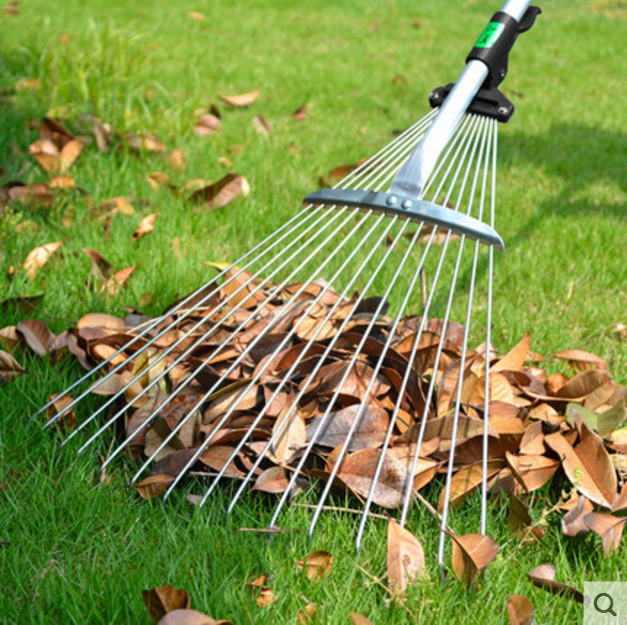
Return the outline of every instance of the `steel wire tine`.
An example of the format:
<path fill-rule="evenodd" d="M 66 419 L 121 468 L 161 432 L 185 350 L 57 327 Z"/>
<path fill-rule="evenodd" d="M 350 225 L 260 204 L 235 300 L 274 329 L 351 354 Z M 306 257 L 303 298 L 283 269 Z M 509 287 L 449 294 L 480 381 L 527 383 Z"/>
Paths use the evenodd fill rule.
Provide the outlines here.
<path fill-rule="evenodd" d="M 100 428 L 78 451 L 79 454 L 112 423 L 139 399 L 143 396 L 211 334 L 224 323 L 236 309 L 233 309 L 196 341 L 185 350 L 181 355 L 153 380 L 125 406 Z M 257 313 L 264 309 L 267 304 L 278 294 L 294 275 L 304 266 L 352 219 L 350 213 L 309 255 L 290 275 L 283 283 L 275 287 L 256 310 Z M 163 404 L 159 405 L 149 417 L 152 417 L 173 400 L 187 384 L 191 382 L 197 372 L 203 368 L 249 323 L 250 319 L 247 318 L 215 349 L 213 353 L 204 360 L 202 365 L 178 387 L 176 392 L 170 395 Z M 293 255 L 289 257 L 250 293 L 249 297 L 253 295 L 264 286 L 262 285 L 303 250 L 299 249 Z M 176 341 L 157 359 L 152 364 L 153 366 L 168 355 L 176 346 Z M 285 305 L 289 307 L 302 291 L 301 288 Z M 204 318 L 188 331 L 187 335 L 191 334 L 198 327 L 204 323 Z M 117 397 L 134 383 L 134 378 L 118 393 Z M 258 337 L 259 341 L 273 325 L 269 325 Z M 137 432 L 150 422 L 147 418 Z M 247 352 L 244 352 L 237 361 L 238 364 Z M 275 324 L 280 320 L 281 315 L 274 320 Z M 342 215 L 344 211 L 338 211 L 337 215 Z M 75 430 L 65 442 L 77 432 Z M 185 335 L 178 340 L 185 340 Z M 331 224 L 335 220 L 336 216 L 331 220 Z M 324 262 L 329 263 L 331 257 Z M 222 377 L 229 375 L 230 371 Z M 251 343 L 250 347 L 257 343 Z M 86 425 L 86 421 L 82 426 Z"/>
<path fill-rule="evenodd" d="M 410 222 L 406 220 L 402 226 L 360 293 L 351 310 L 338 329 L 337 333 L 331 340 L 302 387 L 291 403 L 290 408 L 278 430 L 273 432 L 270 438 L 241 483 L 230 504 L 227 512 L 230 513 L 240 497 L 257 468 L 261 463 L 267 452 L 277 438 L 281 435 L 290 415 L 306 392 L 342 334 L 352 317 L 353 312 L 359 307 L 379 273 L 386 264 L 390 255 L 400 240 Z M 305 450 L 297 467 L 294 471 L 293 475 L 275 512 L 274 519 L 279 515 L 283 500 L 289 493 L 301 469 L 313 446 L 311 441 Z M 372 314 L 375 321 L 380 313 L 380 307 Z M 411 247 L 408 247 L 403 260 L 405 260 Z"/>
<path fill-rule="evenodd" d="M 75 388 L 95 373 L 100 370 L 153 329 L 166 317 L 184 308 L 184 306 L 200 293 L 233 269 L 238 269 L 234 275 L 203 298 L 183 315 L 150 340 L 147 344 L 132 356 L 131 360 L 135 358 L 173 327 L 178 324 L 217 293 L 222 288 L 265 255 L 306 222 L 322 211 L 322 208 L 314 208 L 311 204 L 300 211 L 277 230 L 259 243 L 204 285 L 197 289 L 172 308 L 167 313 L 156 318 L 140 333 L 84 375 L 47 403 L 34 414 L 33 418 L 42 413 L 56 401 L 66 396 Z M 334 187 L 339 187 L 357 179 L 370 169 L 379 165 L 376 159 L 391 152 L 409 136 L 410 140 L 425 130 L 432 121 L 436 112 L 433 111 L 409 128 L 398 137 L 337 183 Z M 90 387 L 52 419 L 42 427 L 48 427 L 90 393 L 93 387 Z M 255 258 L 242 267 L 238 267 L 246 259 L 283 232 L 284 234 Z M 107 375 L 113 374 L 128 362 L 124 362 Z M 104 376 L 101 383 L 109 376 Z"/>
<path fill-rule="evenodd" d="M 441 357 L 445 338 L 448 326 L 459 268 L 464 249 L 465 235 L 460 237 L 459 249 L 454 270 L 442 325 L 438 347 L 433 367 L 434 373 L 431 378 L 429 385 L 415 450 L 413 456 L 411 469 L 409 474 L 413 475 L 416 469 L 426 426 L 427 418 L 435 387 L 436 375 Z M 472 169 L 472 160 L 476 151 L 480 134 L 474 132 L 473 147 L 465 171 L 458 194 L 457 206 L 461 204 L 470 173 Z M 399 523 L 403 527 L 406 522 L 413 489 L 409 485 L 406 489 Z M 461 161 L 452 184 L 447 194 L 447 198 L 452 192 L 462 165 L 467 160 L 465 155 Z M 443 251 L 443 256 L 450 240 L 448 236 Z M 436 285 L 435 277 L 431 289 L 435 291 Z"/>
<path fill-rule="evenodd" d="M 479 250 L 479 245 L 476 241 L 468 295 L 468 301 L 460 360 L 460 369 L 458 378 L 452 429 L 451 434 L 451 444 L 448 461 L 441 524 L 438 553 L 438 564 L 443 567 L 444 551 L 446 536 L 446 530 L 450 504 L 451 488 L 454 465 L 455 451 L 461 404 L 463 382 L 471 320 L 473 300 Z M 485 147 L 489 145 L 490 128 L 487 117 L 482 128 L 483 133 L 481 147 L 478 158 L 477 166 L 469 199 L 469 213 L 475 199 L 475 195 L 482 163 L 484 174 L 479 211 L 479 220 L 483 216 L 486 176 L 489 155 L 484 159 Z"/>
<path fill-rule="evenodd" d="M 308 533 L 311 540 L 315 528 L 327 497 L 348 450 L 348 444 L 352 437 L 359 423 L 363 410 L 364 403 L 355 417 L 345 438 L 345 441 L 335 461 L 334 466 L 326 483 L 313 516 Z M 358 347 L 349 367 L 325 412 L 325 417 L 329 414 L 331 409 L 335 404 L 350 371 L 354 366 L 355 361 L 365 342 L 364 338 Z M 384 355 L 386 354 L 393 337 L 391 332 L 383 351 L 378 360 L 377 365 L 373 372 L 365 394 L 367 398 L 376 380 L 376 376 L 383 363 Z M 388 289 L 388 293 L 394 284 L 398 276 L 397 272 Z M 364 335 L 365 338 L 370 332 L 374 324 L 371 324 Z M 396 316 L 399 321 L 401 316 Z M 385 297 L 387 297 L 387 291 Z"/>
<path fill-rule="evenodd" d="M 338 333 L 322 355 L 318 364 L 311 373 L 307 383 L 294 400 L 293 405 L 297 404 L 306 391 L 311 381 L 321 367 L 327 356 L 331 351 L 337 339 L 347 324 L 350 317 L 347 318 L 338 331 Z M 250 480 L 254 472 L 261 462 L 272 442 L 271 439 L 267 444 L 248 473 L 245 477 L 234 497 L 228 509 L 229 514 L 239 498 L 242 494 L 247 484 Z M 282 498 L 278 505 L 272 522 L 275 522 L 286 499 L 312 447 L 316 440 L 313 440 L 305 451 Z M 369 288 L 378 273 L 384 264 L 391 250 L 390 249 L 362 292 L 355 306 L 357 306 Z M 445 159 L 452 150 L 454 142 L 452 142 L 450 147 L 446 154 Z M 424 222 L 420 222 L 418 231 L 424 226 Z M 431 242 L 437 228 L 433 230 L 430 240 Z M 442 166 L 441 162 L 436 171 L 437 173 Z"/>
<path fill-rule="evenodd" d="M 169 372 L 186 355 L 226 321 L 237 310 L 233 307 L 217 324 L 213 326 L 191 346 L 187 350 L 183 356 L 178 358 L 171 366 L 147 385 L 128 405 L 132 405 Z M 91 416 L 80 424 L 62 443 L 63 446 L 92 422 L 102 412 L 135 383 L 137 377 L 134 377 L 114 395 L 94 412 Z M 165 358 L 195 331 L 206 322 L 206 317 L 203 317 L 181 336 L 164 350 L 141 374 L 144 375 Z M 267 277 L 254 289 L 250 292 L 249 297 L 262 289 L 264 284 L 303 250 L 299 247 L 291 256 L 286 259 Z M 209 316 L 220 309 L 225 304 L 232 300 L 251 280 L 243 284 L 235 291 L 208 313 Z M 346 211 L 339 211 L 332 218 L 327 220 L 324 226 L 314 234 L 307 244 L 314 240 L 323 233 L 326 228 L 342 215 Z M 309 229 L 286 247 L 278 256 L 279 257 L 299 241 Z M 264 303 L 264 307 L 278 289 L 274 289 Z M 351 219 L 349 214 L 344 223 L 346 223 Z M 325 215 L 321 213 L 320 220 L 324 220 Z M 276 260 L 274 259 L 265 265 L 267 266 Z M 115 415 L 116 419 L 123 410 Z M 310 228 L 316 227 L 316 221 Z M 105 378 L 113 375 L 109 373 Z M 79 451 L 83 451 L 84 445 Z M 97 388 L 97 385 L 90 388 Z"/>
<path fill-rule="evenodd" d="M 450 230 L 446 237 L 437 267 L 434 276 L 431 288 L 428 293 L 421 316 L 421 321 L 412 345 L 398 396 L 382 446 L 382 452 L 378 460 L 370 489 L 366 499 L 361 517 L 356 540 L 356 550 L 359 551 L 369 512 L 373 502 L 375 488 L 382 470 L 389 444 L 403 399 L 412 371 L 413 365 L 435 293 L 435 287 L 438 281 L 449 243 L 450 235 Z M 460 124 L 449 145 L 448 152 L 443 156 L 425 188 L 425 193 L 433 184 L 444 164 L 448 161 L 448 166 L 433 197 L 433 202 L 438 197 L 464 143 L 459 141 L 465 128 Z M 415 282 L 419 276 L 422 267 L 422 263 L 417 269 L 411 284 L 408 288 L 405 297 L 404 307 L 412 292 Z M 433 230 L 424 255 L 425 260 L 437 230 L 437 225 Z M 457 150 L 449 162 L 448 159 L 454 146 L 459 143 Z M 463 139 L 468 137 L 472 128 L 471 126 Z M 444 203 L 449 200 L 446 196 Z M 470 118 L 467 114 L 466 121 Z"/>
<path fill-rule="evenodd" d="M 482 446 L 482 476 L 481 499 L 481 534 L 486 535 L 487 531 L 487 472 L 488 460 L 490 387 L 489 383 L 490 373 L 491 335 L 492 299 L 493 291 L 493 265 L 494 249 L 490 247 L 488 253 L 488 279 L 486 325 L 486 350 L 485 373 L 484 404 L 484 426 Z M 490 223 L 494 228 L 495 218 L 497 149 L 498 137 L 498 122 L 492 119 L 492 157 L 491 167 L 492 171 L 491 182 L 491 194 Z"/>
<path fill-rule="evenodd" d="M 199 503 L 202 506 L 213 491 L 233 460 L 246 443 L 248 437 L 266 414 L 267 410 L 289 380 L 291 376 L 316 340 L 326 322 L 332 318 L 333 314 L 342 303 L 345 296 L 370 260 L 379 246 L 385 239 L 397 220 L 395 216 L 380 235 L 378 240 L 371 248 L 367 256 L 344 289 L 338 299 L 327 313 L 312 336 L 282 379 L 270 398 L 266 402 L 263 408 L 248 428 L 248 434 L 244 436 L 215 478 Z M 381 215 L 379 219 L 373 224 L 369 231 L 330 280 L 330 283 L 325 290 L 341 275 L 357 253 L 368 241 L 371 234 L 378 228 L 382 218 L 386 219 L 386 215 Z M 236 408 L 236 404 L 231 406 L 196 453 L 179 475 L 179 479 L 183 474 L 200 456 L 208 446 L 221 426 L 225 423 Z M 256 375 L 242 395 L 253 387 L 271 363 L 269 360 Z M 287 422 L 297 402 L 292 402 L 289 410 L 282 422 Z M 305 314 L 294 327 L 294 332 L 298 329 L 306 316 Z M 282 346 L 276 348 L 275 353 L 280 353 Z M 401 234 L 406 226 L 400 229 Z M 400 233 L 396 240 L 400 238 Z M 263 451 L 260 456 L 264 455 Z"/>
<path fill-rule="evenodd" d="M 223 373 L 221 379 L 208 391 L 205 394 L 171 432 L 161 444 L 145 462 L 132 479 L 130 483 L 134 483 L 141 473 L 179 431 L 198 408 L 217 388 L 223 379 L 229 375 L 239 364 L 256 344 L 263 339 L 265 335 L 269 330 L 270 326 L 268 326 L 254 339 L 232 364 L 227 371 Z M 287 309 L 293 302 L 297 301 L 300 295 L 309 284 L 305 282 L 284 306 Z M 321 267 L 316 270 L 316 276 L 322 269 L 341 248 L 346 244 L 350 237 L 347 237 L 342 243 L 325 261 Z M 367 218 L 371 215 L 372 211 L 368 211 L 360 222 L 355 226 L 351 235 L 358 229 Z M 312 252 L 308 260 L 315 256 L 326 243 L 325 242 Z M 312 304 L 305 315 L 312 309 L 314 304 Z M 281 313 L 277 320 L 281 318 L 283 313 Z"/>
<path fill-rule="evenodd" d="M 161 410 L 183 389 L 195 376 L 205 365 L 201 365 L 196 371 L 191 374 L 188 378 L 177 390 L 177 392 L 169 396 L 166 401 L 158 406 L 158 407 L 144 422 L 133 434 L 130 438 L 132 439 L 135 436 L 147 425 L 152 417 L 157 412 Z M 154 381 L 136 397 L 134 399 L 131 404 L 142 396 L 146 392 L 148 391 L 151 386 L 154 386 L 154 384 L 171 370 L 181 359 L 185 357 L 184 353 L 176 362 L 171 365 Z M 114 421 L 118 417 L 120 413 L 118 413 L 94 435 L 93 434 L 92 438 L 79 449 L 79 452 L 86 448 L 88 444 L 98 436 L 101 432 L 105 430 L 108 425 Z M 128 439 L 125 443 L 118 448 L 114 454 L 109 455 L 108 461 L 111 461 L 130 439 Z M 205 362 L 209 361 L 218 353 L 225 343 L 223 343 L 211 356 L 207 358 Z M 289 277 L 288 279 L 284 281 L 283 285 L 278 286 L 275 290 L 275 292 L 280 291 L 285 284 L 289 281 Z M 240 327 L 235 330 L 234 334 L 239 332 L 244 326 L 246 322 L 244 322 Z M 302 291 L 304 288 L 303 286 L 298 292 L 292 299 L 295 299 Z M 196 347 L 193 345 L 188 349 L 186 353 L 191 351 Z M 217 326 L 215 326 L 204 336 L 206 336 L 211 332 L 213 332 Z M 265 302 L 263 306 L 273 297 L 271 295 Z M 196 345 L 203 340 L 203 337 L 196 342 L 195 346 Z M 253 295 L 258 289 L 256 289 L 249 295 Z M 308 262 L 309 258 L 305 263 L 301 264 L 301 267 Z M 323 267 L 319 267 L 318 272 L 320 272 Z M 263 307 L 258 307 L 257 312 L 262 308 Z M 223 322 L 229 315 L 221 320 Z M 275 324 L 280 318 L 275 320 Z M 120 393 L 124 392 L 124 389 L 121 390 Z M 298 269 L 292 273 L 295 274 Z M 260 289 L 263 284 L 258 287 Z M 268 331 L 270 327 L 265 330 Z M 153 365 L 157 363 L 156 360 Z M 195 329 L 192 328 L 191 332 Z M 127 385 L 128 387 L 132 382 Z M 262 335 L 265 335 L 265 331 Z M 185 338 L 183 336 L 181 340 Z M 127 406 L 124 410 L 129 407 Z M 344 223 L 347 223 L 348 219 L 347 221 Z M 352 232 L 351 235 L 352 237 Z M 338 250 L 339 252 L 339 247 Z M 265 284 L 265 279 L 264 282 Z M 166 355 L 168 354 L 163 354 Z"/>

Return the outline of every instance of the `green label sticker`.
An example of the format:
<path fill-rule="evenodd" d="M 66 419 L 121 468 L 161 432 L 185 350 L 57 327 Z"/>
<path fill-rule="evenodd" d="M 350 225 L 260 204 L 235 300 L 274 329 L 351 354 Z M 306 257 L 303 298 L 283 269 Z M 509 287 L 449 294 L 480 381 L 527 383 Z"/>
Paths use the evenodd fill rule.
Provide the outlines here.
<path fill-rule="evenodd" d="M 504 28 L 504 24 L 496 22 L 490 22 L 486 27 L 475 45 L 478 48 L 491 48 L 497 40 Z"/>

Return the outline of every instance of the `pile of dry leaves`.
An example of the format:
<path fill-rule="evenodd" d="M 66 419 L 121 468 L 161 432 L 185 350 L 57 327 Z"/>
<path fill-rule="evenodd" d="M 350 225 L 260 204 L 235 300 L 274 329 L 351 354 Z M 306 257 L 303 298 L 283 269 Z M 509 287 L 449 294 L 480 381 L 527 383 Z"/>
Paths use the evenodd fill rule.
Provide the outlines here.
<path fill-rule="evenodd" d="M 131 454 L 150 456 L 189 413 L 191 417 L 157 456 L 150 475 L 136 487 L 144 498 L 161 494 L 201 445 L 206 448 L 193 469 L 211 473 L 222 469 L 239 444 L 240 450 L 224 475 L 240 479 L 254 464 L 273 432 L 281 431 L 256 470 L 255 491 L 283 493 L 292 470 L 319 426 L 332 396 L 338 396 L 306 462 L 304 476 L 327 477 L 356 417 L 360 419 L 338 473 L 337 484 L 363 499 L 367 497 L 386 432 L 396 404 L 400 404 L 383 470 L 374 490 L 374 503 L 389 509 L 399 507 L 410 479 L 416 491 L 433 482 L 441 485 L 450 449 L 463 328 L 450 323 L 443 339 L 441 320 L 430 319 L 421 337 L 408 383 L 401 398 L 399 393 L 420 322 L 418 317 L 403 318 L 374 382 L 374 368 L 392 326 L 387 315 L 372 319 L 381 299 L 363 300 L 355 311 L 355 299 L 342 300 L 330 287 L 315 308 L 308 310 L 323 284 L 309 284 L 291 306 L 284 305 L 303 285 L 287 286 L 256 312 L 275 285 L 268 284 L 254 292 L 258 285 L 244 270 L 190 314 L 166 314 L 154 330 L 111 361 L 106 369 L 128 362 L 92 392 L 102 395 L 117 395 L 131 380 L 135 381 L 113 404 L 114 412 L 126 406 L 124 434 L 135 434 L 128 447 Z M 591 530 L 601 535 L 606 554 L 619 544 L 625 517 L 615 515 L 627 508 L 627 490 L 624 479 L 627 468 L 626 388 L 615 383 L 601 357 L 575 349 L 553 355 L 574 370 L 572 378 L 560 373 L 546 374 L 542 357 L 531 352 L 528 334 L 505 357 L 490 353 L 489 488 L 516 496 L 516 516 L 523 525 L 530 518 L 524 502 L 527 495 L 546 484 L 556 474 L 566 476 L 577 495 L 559 504 L 567 512 L 563 522 L 565 534 L 579 535 Z M 5 340 L 22 341 L 39 354 L 67 348 L 87 369 L 113 355 L 136 335 L 123 319 L 93 313 L 82 318 L 75 327 L 55 338 L 43 322 L 27 321 L 0 331 Z M 457 436 L 451 502 L 455 507 L 480 487 L 486 354 L 483 345 L 467 354 Z M 415 472 L 409 475 L 430 379 L 435 374 L 437 390 L 426 412 L 428 418 Z M 375 325 L 340 390 L 350 360 L 371 321 Z M 136 359 L 132 356 L 151 336 L 170 328 Z M 444 348 L 437 372 L 432 370 L 440 341 Z M 317 367 L 331 339 L 336 342 L 321 367 Z M 72 412 L 61 423 L 67 430 L 74 426 Z M 157 417 L 145 424 L 146 418 L 165 402 Z M 194 406 L 211 388 L 216 388 L 195 411 Z M 218 305 L 246 284 L 227 306 Z M 209 285 L 194 301 L 207 296 L 216 285 Z M 139 316 L 126 321 L 146 323 Z"/>

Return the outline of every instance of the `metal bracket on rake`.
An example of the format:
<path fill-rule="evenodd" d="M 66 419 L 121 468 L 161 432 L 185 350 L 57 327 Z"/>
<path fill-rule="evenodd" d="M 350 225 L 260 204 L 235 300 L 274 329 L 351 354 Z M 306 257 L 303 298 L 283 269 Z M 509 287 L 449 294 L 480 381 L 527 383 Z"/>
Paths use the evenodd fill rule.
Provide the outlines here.
<path fill-rule="evenodd" d="M 341 207 L 346 206 L 371 209 L 377 212 L 382 212 L 392 214 L 415 221 L 425 221 L 469 237 L 500 249 L 504 250 L 504 243 L 496 231 L 488 225 L 474 218 L 459 212 L 430 202 L 399 194 L 352 189 L 322 189 L 307 195 L 304 199 L 305 204 L 336 206 Z"/>

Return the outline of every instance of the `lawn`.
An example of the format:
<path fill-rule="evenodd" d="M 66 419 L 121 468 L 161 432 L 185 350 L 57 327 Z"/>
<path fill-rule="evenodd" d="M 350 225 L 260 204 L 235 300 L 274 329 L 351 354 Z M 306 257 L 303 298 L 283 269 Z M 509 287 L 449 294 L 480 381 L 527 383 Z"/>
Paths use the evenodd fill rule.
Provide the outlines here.
<path fill-rule="evenodd" d="M 291 217 L 332 168 L 370 156 L 428 111 L 427 95 L 435 87 L 457 78 L 468 50 L 498 4 L 484 0 L 408 2 L 203 0 L 125 2 L 66 0 L 62 3 L 22 0 L 18 12 L 0 12 L 0 107 L 0 172 L 3 181 L 43 182 L 49 178 L 27 151 L 37 136 L 37 120 L 48 114 L 73 126 L 80 115 L 95 115 L 120 131 L 152 134 L 185 155 L 186 170 L 173 169 L 166 154 L 84 150 L 69 172 L 85 194 L 63 195 L 48 207 L 9 204 L 0 215 L 0 300 L 41 295 L 34 310 L 13 303 L 0 307 L 0 329 L 28 318 L 44 319 L 57 334 L 91 311 L 124 315 L 130 309 L 153 315 L 215 275 L 205 261 L 233 261 Z M 310 509 L 288 507 L 279 524 L 290 531 L 274 538 L 238 530 L 267 523 L 274 509 L 264 497 L 247 497 L 227 519 L 228 487 L 202 509 L 190 505 L 181 491 L 165 503 L 141 500 L 128 485 L 133 463 L 118 457 L 105 484 L 98 481 L 99 460 L 108 454 L 110 435 L 79 457 L 80 436 L 63 449 L 58 434 L 40 429 L 43 417 L 31 418 L 53 392 L 60 391 L 80 375 L 80 366 L 69 357 L 57 362 L 20 352 L 15 355 L 30 373 L 0 388 L 0 620 L 9 623 L 150 623 L 140 591 L 167 583 L 188 590 L 195 609 L 237 623 L 293 623 L 307 602 L 317 604 L 324 623 L 348 623 L 350 612 L 359 612 L 375 623 L 501 623 L 507 620 L 506 602 L 510 594 L 525 594 L 534 603 L 537 623 L 581 621 L 580 604 L 533 587 L 525 574 L 537 564 L 555 563 L 558 579 L 581 588 L 584 581 L 621 580 L 626 547 L 605 558 L 596 535 L 575 539 L 564 536 L 556 514 L 538 546 L 520 548 L 506 524 L 508 505 L 497 497 L 490 501 L 488 528 L 502 548 L 478 589 L 468 591 L 451 577 L 440 581 L 436 558 L 439 531 L 425 508 L 414 507 L 407 526 L 423 540 L 433 581 L 412 586 L 405 605 L 392 604 L 385 589 L 387 523 L 371 521 L 358 556 L 353 545 L 359 517 L 344 511 L 324 513 L 310 545 L 307 536 Z M 627 384 L 627 341 L 616 326 L 627 323 L 625 121 L 625 59 L 620 46 L 627 38 L 627 7 L 623 0 L 547 0 L 537 24 L 515 47 L 503 91 L 516 103 L 516 116 L 500 130 L 497 228 L 508 249 L 496 257 L 492 341 L 503 354 L 530 331 L 533 351 L 546 355 L 568 348 L 588 349 L 608 361 L 615 381 Z M 234 170 L 250 180 L 251 195 L 214 212 L 199 210 L 182 195 L 152 187 L 147 177 L 151 171 L 167 172 L 176 186 L 195 178 L 213 181 Z M 139 265 L 126 287 L 108 299 L 86 284 L 91 263 L 81 248 L 97 250 L 117 269 Z M 257 90 L 262 92 L 253 106 L 225 111 L 221 133 L 201 138 L 192 130 L 199 113 L 223 96 Z M 325 549 L 334 555 L 333 571 L 322 583 L 312 583 L 294 564 L 312 549 Z M 31 279 L 18 267 L 33 247 L 60 240 L 64 247 Z M 134 213 L 116 215 L 107 228 L 94 215 L 94 206 L 127 195 Z M 480 501 L 473 496 L 455 516 L 457 533 L 477 532 Z M 260 608 L 245 582 L 266 572 L 277 601 Z M 153 233 L 133 242 L 132 235 L 143 216 L 159 212 Z M 560 493 L 558 484 L 538 491 L 536 514 Z M 273 123 L 272 134 L 259 134 L 251 120 L 261 113 Z M 356 507 L 355 499 L 334 497 L 336 507 Z M 89 399 L 78 413 L 84 416 L 101 402 Z M 306 118 L 296 121 L 291 113 L 306 102 Z M 486 292 L 486 277 L 480 273 L 476 289 Z M 297 500 L 315 504 L 316 490 Z M 437 502 L 438 488 L 425 495 Z"/>

